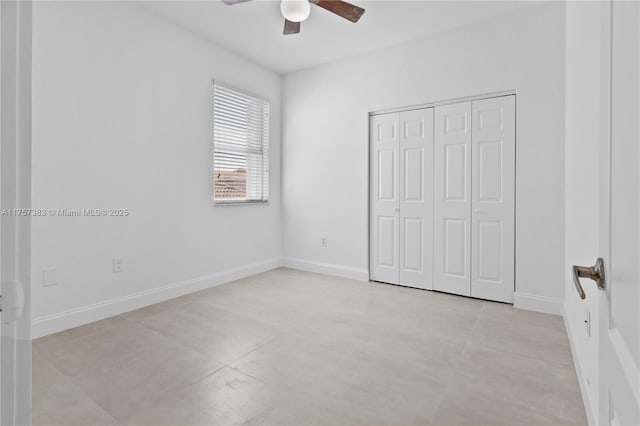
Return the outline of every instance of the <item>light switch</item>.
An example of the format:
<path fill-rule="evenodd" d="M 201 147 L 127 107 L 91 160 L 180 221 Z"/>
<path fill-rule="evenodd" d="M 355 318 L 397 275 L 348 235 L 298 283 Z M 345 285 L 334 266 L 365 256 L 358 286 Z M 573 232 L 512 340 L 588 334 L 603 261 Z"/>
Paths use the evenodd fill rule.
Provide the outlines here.
<path fill-rule="evenodd" d="M 113 273 L 119 273 L 123 271 L 123 259 L 121 258 L 114 258 L 112 261 L 112 269 Z"/>

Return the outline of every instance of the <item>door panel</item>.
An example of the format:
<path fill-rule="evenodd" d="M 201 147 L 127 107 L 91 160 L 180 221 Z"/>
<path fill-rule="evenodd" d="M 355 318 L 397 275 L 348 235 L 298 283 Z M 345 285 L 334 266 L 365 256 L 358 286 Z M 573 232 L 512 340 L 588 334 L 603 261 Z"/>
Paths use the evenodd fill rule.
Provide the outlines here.
<path fill-rule="evenodd" d="M 403 157 L 404 171 L 404 176 L 403 201 L 424 202 L 424 179 L 425 175 L 424 164 L 424 148 L 415 148 L 411 149 L 403 148 L 404 158 Z"/>
<path fill-rule="evenodd" d="M 445 167 L 444 171 L 445 187 L 445 201 L 467 201 L 468 181 L 467 171 L 468 165 L 468 144 L 449 144 L 444 147 L 445 153 Z"/>
<path fill-rule="evenodd" d="M 400 153 L 399 175 L 400 197 L 399 203 L 400 215 L 400 273 L 399 284 L 428 289 L 432 289 L 433 220 L 433 108 L 427 108 L 413 111 L 402 112 L 399 117 L 400 125 L 399 149 Z"/>
<path fill-rule="evenodd" d="M 380 149 L 378 152 L 378 200 L 384 200 L 394 202 L 396 201 L 396 189 L 397 185 L 396 180 L 396 151 L 393 149 Z"/>
<path fill-rule="evenodd" d="M 600 243 L 605 265 L 605 291 L 599 294 L 599 352 L 598 423 L 605 425 L 640 425 L 640 222 L 640 174 L 638 170 L 640 130 L 639 123 L 640 107 L 640 5 L 636 2 L 614 1 L 607 5 L 609 27 L 604 30 L 605 62 L 604 73 L 610 72 L 605 90 L 609 94 L 610 105 L 605 103 L 602 122 L 608 131 L 602 138 L 600 177 L 600 199 L 603 206 L 600 212 Z"/>
<path fill-rule="evenodd" d="M 371 156 L 370 170 L 371 176 L 370 201 L 370 222 L 371 226 L 370 245 L 370 279 L 395 284 L 399 284 L 399 202 L 398 163 L 399 113 L 387 114 L 370 117 L 370 148 Z"/>
<path fill-rule="evenodd" d="M 629 238 L 629 234 L 636 235 L 640 232 L 638 186 L 639 178 L 638 161 L 639 157 L 638 100 L 638 16 L 638 2 L 613 2 L 614 17 L 612 83 L 612 104 L 611 195 L 612 208 L 611 213 L 611 265 L 622 276 L 629 279 L 623 279 L 611 285 L 611 319 L 635 359 L 640 359 L 640 345 L 638 327 L 640 323 L 640 314 L 637 303 L 639 299 L 639 251 L 637 238 Z"/>
<path fill-rule="evenodd" d="M 466 230 L 468 221 L 456 219 L 445 219 L 444 243 L 445 261 L 444 273 L 450 276 L 455 276 L 466 277 L 466 265 L 468 248 L 466 242 L 468 239 Z"/>
<path fill-rule="evenodd" d="M 514 281 L 515 241 L 514 237 L 515 183 L 515 95 L 472 101 L 473 122 L 472 141 L 472 180 L 471 271 L 471 295 L 475 297 L 513 303 Z"/>
<path fill-rule="evenodd" d="M 396 245 L 393 243 L 396 239 L 396 227 L 397 229 L 396 218 L 393 216 L 378 216 L 378 225 L 377 230 L 380 243 L 378 245 L 378 265 L 395 268 L 396 264 Z M 391 242 L 390 244 L 384 242 Z"/>
<path fill-rule="evenodd" d="M 5 1 L 0 3 L 0 51 L 2 72 L 0 77 L 1 107 L 0 168 L 2 172 L 0 196 L 0 209 L 29 209 L 31 205 L 31 117 L 32 1 Z M 0 274 L 1 311 L 0 364 L 0 425 L 31 425 L 31 346 L 31 217 L 3 216 L 0 220 L 0 244 L 2 255 Z"/>
<path fill-rule="evenodd" d="M 424 261 L 423 234 L 423 219 L 419 218 L 402 218 L 402 234 L 404 254 L 402 261 L 402 267 L 404 271 L 419 272 L 417 273 L 423 272 L 425 263 Z M 405 281 L 401 279 L 401 283 L 405 283 Z"/>
<path fill-rule="evenodd" d="M 434 177 L 434 289 L 462 295 L 470 295 L 470 236 L 471 202 L 470 198 L 471 186 L 470 166 L 471 124 L 471 102 L 435 107 Z"/>
<path fill-rule="evenodd" d="M 479 169 L 478 173 L 480 181 L 478 184 L 478 201 L 483 202 L 502 202 L 502 186 L 503 180 L 502 171 L 502 167 L 495 167 L 496 164 L 503 165 L 503 141 L 486 141 L 480 142 L 477 150 L 479 155 L 478 164 Z"/>
<path fill-rule="evenodd" d="M 479 256 L 477 260 L 478 268 L 478 278 L 484 281 L 490 281 L 499 284 L 502 280 L 502 263 L 503 259 L 502 246 L 502 223 L 498 221 L 483 221 L 481 220 L 476 222 L 478 227 L 478 234 Z"/>

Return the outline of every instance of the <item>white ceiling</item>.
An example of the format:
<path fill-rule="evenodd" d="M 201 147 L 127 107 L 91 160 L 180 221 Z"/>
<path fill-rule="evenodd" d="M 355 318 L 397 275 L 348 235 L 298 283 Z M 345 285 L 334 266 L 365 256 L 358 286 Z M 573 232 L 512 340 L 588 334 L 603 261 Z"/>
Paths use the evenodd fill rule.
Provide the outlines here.
<path fill-rule="evenodd" d="M 366 8 L 366 12 L 356 25 L 313 5 L 310 17 L 302 24 L 301 34 L 282 36 L 283 23 L 278 0 L 255 0 L 228 7 L 219 0 L 201 1 L 151 1 L 138 3 L 150 12 L 179 25 L 279 73 L 286 73 L 426 36 L 438 32 L 480 21 L 518 9 L 530 6 L 532 2 L 516 1 L 422 1 L 349 0 L 356 5 Z"/>

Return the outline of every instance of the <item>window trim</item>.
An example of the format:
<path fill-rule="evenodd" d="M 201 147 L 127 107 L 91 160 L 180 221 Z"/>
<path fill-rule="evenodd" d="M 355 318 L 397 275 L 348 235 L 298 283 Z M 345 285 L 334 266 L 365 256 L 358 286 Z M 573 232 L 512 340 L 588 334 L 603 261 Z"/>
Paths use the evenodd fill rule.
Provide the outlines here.
<path fill-rule="evenodd" d="M 270 148 L 267 148 L 267 162 L 268 168 L 266 185 L 268 194 L 267 199 L 240 199 L 218 200 L 215 197 L 215 138 L 212 134 L 212 160 L 211 185 L 212 191 L 211 198 L 213 206 L 252 205 L 270 205 L 271 191 L 270 181 L 271 175 L 270 152 L 271 130 L 271 99 L 237 87 L 219 80 L 212 79 L 212 87 L 219 86 L 245 95 L 264 102 L 268 105 L 269 111 L 269 130 L 267 144 Z M 212 118 L 215 114 L 215 90 L 213 90 L 212 97 Z M 215 133 L 215 122 L 212 126 L 212 133 Z"/>

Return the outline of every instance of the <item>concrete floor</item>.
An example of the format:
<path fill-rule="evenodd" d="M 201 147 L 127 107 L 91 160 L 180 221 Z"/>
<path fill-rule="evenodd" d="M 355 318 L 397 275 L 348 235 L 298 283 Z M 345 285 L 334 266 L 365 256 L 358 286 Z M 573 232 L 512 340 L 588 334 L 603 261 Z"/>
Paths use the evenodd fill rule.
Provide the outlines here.
<path fill-rule="evenodd" d="M 260 425 L 425 425 L 429 424 L 546 425 L 587 424 L 564 324 L 561 317 L 514 309 L 508 305 L 382 284 L 368 283 L 285 269 L 279 269 L 33 341 L 33 424 L 38 425 L 228 425 L 237 424 Z"/>

